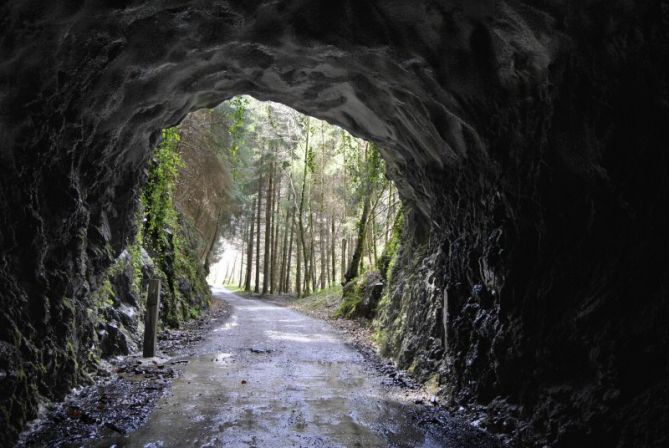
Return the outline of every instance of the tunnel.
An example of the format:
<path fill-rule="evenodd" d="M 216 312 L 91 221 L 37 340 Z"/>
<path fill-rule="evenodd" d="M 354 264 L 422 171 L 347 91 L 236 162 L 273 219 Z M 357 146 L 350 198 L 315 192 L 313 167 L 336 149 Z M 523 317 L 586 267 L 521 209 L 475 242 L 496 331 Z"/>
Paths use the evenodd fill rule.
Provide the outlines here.
<path fill-rule="evenodd" d="M 384 327 L 393 341 L 386 354 L 422 381 L 437 373 L 446 379 L 448 404 L 485 409 L 492 430 L 511 435 L 522 446 L 666 446 L 669 417 L 668 237 L 669 163 L 666 147 L 669 136 L 669 9 L 660 1 L 581 2 L 502 0 L 417 0 L 89 1 L 43 2 L 18 0 L 0 5 L 0 438 L 10 446 L 27 421 L 35 417 L 40 398 L 57 399 L 85 380 L 94 325 L 89 311 L 91 293 L 100 287 L 100 275 L 128 243 L 147 161 L 164 128 L 178 124 L 188 113 L 242 94 L 283 103 L 378 144 L 407 211 L 396 281 Z"/>

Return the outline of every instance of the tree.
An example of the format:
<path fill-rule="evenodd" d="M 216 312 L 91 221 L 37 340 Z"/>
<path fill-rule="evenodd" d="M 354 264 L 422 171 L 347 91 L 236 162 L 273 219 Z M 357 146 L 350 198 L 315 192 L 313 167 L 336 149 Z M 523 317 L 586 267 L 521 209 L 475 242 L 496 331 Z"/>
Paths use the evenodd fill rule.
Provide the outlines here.
<path fill-rule="evenodd" d="M 251 213 L 249 217 L 250 225 L 250 229 L 248 237 L 247 259 L 246 272 L 244 291 L 251 291 L 251 277 L 252 273 L 253 251 L 254 230 L 255 220 L 255 214 L 258 203 L 257 197 L 253 202 L 253 208 L 251 209 Z"/>
<path fill-rule="evenodd" d="M 384 176 L 384 172 L 382 160 L 375 145 L 367 143 L 364 148 L 363 157 L 356 168 L 354 174 L 357 184 L 358 193 L 362 198 L 362 212 L 357 227 L 357 233 L 356 240 L 351 260 L 344 277 L 344 283 L 348 283 L 359 275 L 359 269 L 366 237 L 372 196 L 383 190 L 385 183 Z M 371 243 L 376 247 L 376 240 Z"/>
<path fill-rule="evenodd" d="M 198 136 L 200 142 L 220 141 L 230 148 L 223 159 L 233 179 L 228 205 L 221 216 L 199 209 L 198 220 L 219 228 L 218 237 L 210 230 L 202 253 L 211 252 L 212 260 L 216 258 L 219 236 L 230 241 L 226 246 L 237 252 L 228 257 L 230 264 L 240 262 L 236 265 L 245 289 L 265 294 L 293 292 L 303 296 L 346 279 L 350 281 L 364 269 L 373 267 L 386 244 L 397 206 L 393 186 L 385 179 L 383 163 L 375 145 L 355 138 L 344 131 L 325 122 L 304 116 L 284 106 L 246 98 L 243 102 L 236 99 L 218 107 L 222 114 L 202 115 L 209 118 L 190 125 L 196 132 L 206 132 L 209 124 L 215 136 Z M 227 268 L 220 276 L 229 277 Z"/>

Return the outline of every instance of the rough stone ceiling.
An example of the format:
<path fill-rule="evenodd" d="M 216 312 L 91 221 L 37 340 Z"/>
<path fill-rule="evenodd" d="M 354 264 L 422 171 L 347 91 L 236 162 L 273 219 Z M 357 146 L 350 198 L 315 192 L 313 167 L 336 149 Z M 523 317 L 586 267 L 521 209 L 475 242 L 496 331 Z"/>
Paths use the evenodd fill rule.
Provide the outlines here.
<path fill-rule="evenodd" d="M 179 122 L 189 111 L 214 105 L 231 96 L 244 93 L 289 105 L 303 112 L 339 124 L 357 135 L 380 142 L 394 171 L 425 171 L 443 166 L 471 151 L 484 152 L 485 143 L 477 132 L 478 118 L 521 99 L 545 82 L 547 68 L 559 48 L 560 39 L 552 30 L 551 19 L 537 11 L 516 3 L 513 8 L 503 2 L 322 2 L 300 1 L 243 2 L 173 1 L 169 2 L 132 2 L 126 5 L 102 7 L 98 3 L 38 5 L 31 2 L 5 6 L 5 28 L 20 31 L 12 42 L 5 39 L 3 46 L 13 45 L 17 52 L 2 64 L 3 78 L 20 82 L 31 80 L 42 87 L 34 90 L 12 89 L 2 98 L 2 104 L 31 111 L 18 128 L 34 135 L 33 120 L 40 115 L 39 108 L 61 110 L 65 120 L 71 114 L 82 115 L 81 136 L 113 147 L 135 164 L 148 145 L 159 129 Z M 404 196 L 429 215 L 422 193 L 397 176 Z"/>

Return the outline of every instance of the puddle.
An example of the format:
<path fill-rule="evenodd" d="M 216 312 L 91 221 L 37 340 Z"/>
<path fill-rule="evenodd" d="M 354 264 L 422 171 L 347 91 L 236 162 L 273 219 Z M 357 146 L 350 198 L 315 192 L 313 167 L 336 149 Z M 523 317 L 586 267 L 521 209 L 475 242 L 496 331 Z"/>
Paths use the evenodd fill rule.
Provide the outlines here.
<path fill-rule="evenodd" d="M 270 339 L 281 340 L 304 343 L 336 343 L 341 342 L 336 337 L 325 334 L 308 334 L 292 332 L 286 332 L 269 330 L 264 332 Z"/>
<path fill-rule="evenodd" d="M 232 361 L 233 355 L 230 353 L 216 353 L 213 359 L 213 362 L 221 364 L 226 364 Z"/>
<path fill-rule="evenodd" d="M 229 331 L 230 330 L 238 326 L 239 325 L 238 320 L 238 316 L 234 315 L 230 317 L 230 318 L 226 323 L 221 326 L 214 329 L 213 332 Z"/>

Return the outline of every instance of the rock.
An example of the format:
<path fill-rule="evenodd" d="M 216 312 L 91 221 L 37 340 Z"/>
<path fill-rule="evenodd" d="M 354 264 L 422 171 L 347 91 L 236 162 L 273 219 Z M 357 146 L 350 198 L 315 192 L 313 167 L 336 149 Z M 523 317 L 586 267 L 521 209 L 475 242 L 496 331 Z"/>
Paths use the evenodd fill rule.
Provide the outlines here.
<path fill-rule="evenodd" d="M 336 312 L 340 315 L 349 318 L 370 318 L 374 317 L 375 313 L 383 291 L 383 280 L 378 271 L 371 271 L 365 273 L 359 278 L 353 280 L 344 286 L 343 291 L 343 300 Z"/>
<path fill-rule="evenodd" d="M 361 315 L 368 317 L 372 317 L 375 312 L 383 291 L 384 283 L 381 274 L 375 270 L 364 274 L 364 281 L 360 311 Z"/>
<path fill-rule="evenodd" d="M 123 303 L 136 308 L 139 306 L 139 299 L 134 291 L 132 287 L 135 275 L 127 251 L 124 251 L 117 259 L 115 263 L 121 266 L 119 272 L 109 277 L 109 280 L 116 294 L 116 297 Z"/>
<path fill-rule="evenodd" d="M 118 355 L 128 355 L 130 351 L 129 352 L 128 342 L 124 333 L 115 325 L 111 323 L 100 323 L 98 326 L 98 332 L 99 346 L 103 357 L 108 357 Z"/>
<path fill-rule="evenodd" d="M 139 188 L 145 179 L 145 166 L 162 128 L 177 123 L 189 112 L 241 93 L 285 103 L 377 142 L 407 210 L 402 241 L 388 301 L 378 320 L 386 338 L 385 353 L 424 376 L 437 369 L 444 371 L 448 402 L 494 408 L 503 417 L 520 422 L 512 431 L 529 447 L 539 440 L 549 446 L 666 446 L 668 379 L 668 241 L 669 166 L 665 149 L 669 136 L 666 11 L 659 2 L 462 1 L 274 2 L 132 2 L 52 2 L 43 7 L 19 0 L 1 4 L 0 82 L 0 343 L 15 350 L 0 350 L 0 368 L 17 371 L 0 382 L 0 439 L 11 444 L 26 421 L 36 415 L 38 396 L 56 400 L 82 379 L 96 332 L 96 313 L 89 313 L 92 291 L 100 286 L 105 272 L 135 233 Z M 442 342 L 443 353 L 434 350 L 433 339 Z"/>
<path fill-rule="evenodd" d="M 138 321 L 140 317 L 138 314 L 138 309 L 135 307 L 121 304 L 117 311 L 117 315 L 121 324 L 126 328 L 135 331 L 138 325 Z"/>

